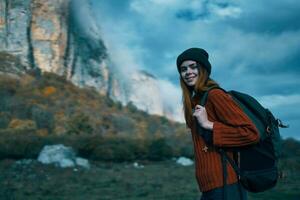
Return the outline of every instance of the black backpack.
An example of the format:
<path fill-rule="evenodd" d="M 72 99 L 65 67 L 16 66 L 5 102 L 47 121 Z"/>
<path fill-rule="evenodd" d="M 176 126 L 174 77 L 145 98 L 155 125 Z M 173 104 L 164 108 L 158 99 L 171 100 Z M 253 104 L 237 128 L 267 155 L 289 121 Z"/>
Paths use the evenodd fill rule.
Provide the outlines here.
<path fill-rule="evenodd" d="M 276 119 L 270 111 L 262 106 L 256 99 L 246 94 L 235 91 L 225 91 L 224 89 L 217 87 L 212 87 L 202 95 L 200 105 L 205 106 L 209 92 L 213 89 L 220 89 L 231 96 L 234 100 L 251 120 L 253 122 L 260 134 L 260 139 L 258 143 L 244 147 L 236 147 L 228 149 L 226 148 L 219 148 L 218 150 L 222 158 L 223 170 L 224 192 L 226 186 L 227 172 L 226 168 L 227 162 L 229 162 L 237 174 L 240 183 L 245 189 L 251 192 L 262 192 L 275 186 L 279 177 L 278 166 L 278 160 L 280 155 L 282 139 L 279 132 L 279 127 L 287 128 L 288 126 L 283 125 L 279 119 Z M 234 160 L 227 155 L 226 151 L 232 151 L 234 156 Z"/>

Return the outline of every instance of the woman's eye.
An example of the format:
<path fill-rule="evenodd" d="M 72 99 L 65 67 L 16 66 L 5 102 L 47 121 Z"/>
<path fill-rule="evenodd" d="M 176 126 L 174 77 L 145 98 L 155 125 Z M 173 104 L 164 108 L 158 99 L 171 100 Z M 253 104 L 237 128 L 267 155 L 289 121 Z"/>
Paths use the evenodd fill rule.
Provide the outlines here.
<path fill-rule="evenodd" d="M 183 72 L 187 71 L 187 67 L 181 67 L 181 72 Z"/>
<path fill-rule="evenodd" d="M 193 65 L 189 67 L 194 70 L 195 69 L 197 68 L 197 65 Z"/>

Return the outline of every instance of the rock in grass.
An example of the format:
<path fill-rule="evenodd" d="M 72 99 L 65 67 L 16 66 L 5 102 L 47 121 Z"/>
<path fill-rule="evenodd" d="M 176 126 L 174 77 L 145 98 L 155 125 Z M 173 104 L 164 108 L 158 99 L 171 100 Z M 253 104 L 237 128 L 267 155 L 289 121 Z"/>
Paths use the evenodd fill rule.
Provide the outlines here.
<path fill-rule="evenodd" d="M 43 148 L 38 157 L 38 161 L 44 164 L 55 164 L 55 165 L 63 168 L 70 167 L 75 167 L 76 165 L 86 169 L 90 169 L 90 165 L 88 160 L 78 157 L 77 158 L 75 152 L 71 147 L 67 147 L 61 144 L 56 144 L 58 145 L 47 145 Z"/>
<path fill-rule="evenodd" d="M 188 166 L 193 165 L 194 162 L 190 159 L 185 157 L 179 157 L 176 161 L 176 163 L 184 166 Z"/>
<path fill-rule="evenodd" d="M 56 144 L 58 145 L 47 145 L 43 148 L 38 157 L 38 161 L 44 164 L 54 164 L 58 166 L 63 168 L 68 167 L 73 167 L 75 166 L 75 162 L 74 161 L 76 157 L 75 158 L 75 153 L 73 149 L 71 147 L 67 147 L 61 144 Z"/>
<path fill-rule="evenodd" d="M 138 162 L 134 162 L 133 165 L 135 168 L 144 168 L 144 165 L 139 164 Z"/>

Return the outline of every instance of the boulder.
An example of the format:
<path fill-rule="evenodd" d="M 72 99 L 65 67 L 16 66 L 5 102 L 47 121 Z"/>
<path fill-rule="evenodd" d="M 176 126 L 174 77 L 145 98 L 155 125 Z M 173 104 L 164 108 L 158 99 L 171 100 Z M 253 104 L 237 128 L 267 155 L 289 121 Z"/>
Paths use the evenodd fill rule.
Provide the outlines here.
<path fill-rule="evenodd" d="M 88 160 L 82 158 L 76 157 L 75 151 L 70 147 L 67 147 L 61 144 L 56 144 L 58 145 L 47 145 L 43 148 L 38 157 L 38 161 L 44 164 L 55 164 L 55 165 L 63 168 L 70 167 L 74 167 L 77 165 L 84 168 L 89 169 L 90 167 Z"/>

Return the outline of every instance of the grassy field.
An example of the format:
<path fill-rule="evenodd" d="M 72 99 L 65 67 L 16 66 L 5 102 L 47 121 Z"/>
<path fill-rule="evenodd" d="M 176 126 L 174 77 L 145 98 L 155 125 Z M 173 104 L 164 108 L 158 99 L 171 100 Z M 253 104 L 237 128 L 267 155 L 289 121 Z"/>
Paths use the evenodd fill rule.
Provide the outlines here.
<path fill-rule="evenodd" d="M 52 200 L 64 200 L 68 199 L 77 200 L 116 200 L 120 199 L 137 200 L 158 200 L 162 199 L 171 200 L 195 200 L 200 196 L 194 176 L 194 166 L 181 166 L 177 164 L 173 160 L 158 162 L 141 162 L 144 167 L 140 168 L 133 167 L 133 163 L 122 163 L 92 162 L 90 170 L 79 168 L 67 168 L 63 169 L 50 165 L 44 165 L 34 160 L 21 163 L 14 160 L 2 160 L 0 163 L 0 200 L 35 200 L 39 199 Z M 267 192 L 255 195 L 249 194 L 249 200 L 296 200 L 300 199 L 300 172 L 294 171 L 290 171 L 279 183 L 275 188 Z"/>

